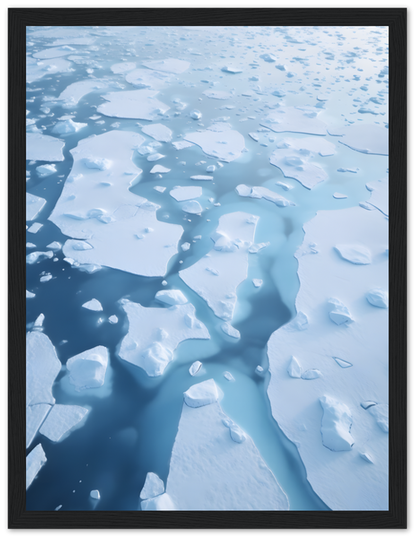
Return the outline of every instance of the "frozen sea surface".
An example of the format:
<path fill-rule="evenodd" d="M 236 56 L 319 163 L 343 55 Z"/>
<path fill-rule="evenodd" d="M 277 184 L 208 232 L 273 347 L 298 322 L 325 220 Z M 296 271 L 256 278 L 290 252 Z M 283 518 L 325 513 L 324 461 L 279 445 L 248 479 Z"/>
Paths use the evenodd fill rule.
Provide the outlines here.
<path fill-rule="evenodd" d="M 388 313 L 387 277 L 388 235 L 388 29 L 380 27 L 28 27 L 27 32 L 27 349 L 27 510 L 110 510 L 229 509 L 278 510 L 385 509 L 387 496 L 387 345 L 382 337 Z M 202 398 L 212 403 L 190 408 L 183 395 L 195 392 L 191 387 L 210 381 Z M 194 481 L 183 482 L 186 465 L 195 470 Z M 346 351 L 365 342 L 353 357 Z M 100 308 L 82 308 L 94 299 Z M 239 464 L 230 470 L 230 453 Z M 214 503 L 212 491 L 222 493 Z"/>

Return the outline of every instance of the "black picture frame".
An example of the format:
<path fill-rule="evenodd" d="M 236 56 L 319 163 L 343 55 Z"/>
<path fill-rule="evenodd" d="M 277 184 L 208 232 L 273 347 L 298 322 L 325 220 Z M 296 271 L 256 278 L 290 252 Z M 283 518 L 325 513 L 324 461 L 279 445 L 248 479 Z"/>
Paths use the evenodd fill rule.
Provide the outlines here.
<path fill-rule="evenodd" d="M 9 496 L 8 523 L 10 529 L 126 529 L 130 528 L 187 529 L 266 529 L 275 528 L 318 529 L 402 529 L 407 527 L 407 440 L 406 425 L 407 397 L 406 393 L 407 375 L 407 312 L 406 266 L 407 232 L 406 193 L 407 113 L 406 97 L 407 67 L 406 28 L 407 10 L 403 8 L 307 8 L 279 9 L 259 8 L 218 8 L 68 9 L 49 9 L 11 8 L 8 12 L 9 71 L 8 94 L 8 162 L 9 215 L 8 240 L 8 361 L 9 373 L 8 412 L 8 492 Z M 25 83 L 26 27 L 30 25 L 87 26 L 92 25 L 173 26 L 177 25 L 300 26 L 388 26 L 390 51 L 389 94 L 389 170 L 390 174 L 389 269 L 390 310 L 389 315 L 389 386 L 390 408 L 389 465 L 389 511 L 273 512 L 215 512 L 57 511 L 26 511 L 25 486 L 25 288 Z"/>

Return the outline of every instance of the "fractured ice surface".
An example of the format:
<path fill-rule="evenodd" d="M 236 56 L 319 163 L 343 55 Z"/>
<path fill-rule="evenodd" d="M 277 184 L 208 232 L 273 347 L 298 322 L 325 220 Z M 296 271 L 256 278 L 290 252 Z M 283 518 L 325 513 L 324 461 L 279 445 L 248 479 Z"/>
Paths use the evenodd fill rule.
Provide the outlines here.
<path fill-rule="evenodd" d="M 64 438 L 68 432 L 72 430 L 75 426 L 79 424 L 88 413 L 88 409 L 74 405 L 65 405 L 55 404 L 52 408 L 40 429 L 39 433 L 49 438 L 51 441 L 58 442 Z"/>
<path fill-rule="evenodd" d="M 130 83 L 138 88 L 146 88 L 156 90 L 158 90 L 164 87 L 171 80 L 171 76 L 163 72 L 156 71 L 152 71 L 148 69 L 139 69 L 134 70 L 127 73 L 126 77 L 126 81 Z"/>
<path fill-rule="evenodd" d="M 28 489 L 39 472 L 42 466 L 46 463 L 47 459 L 44 451 L 41 444 L 38 444 L 28 455 L 26 458 L 26 490 Z"/>
<path fill-rule="evenodd" d="M 388 222 L 379 211 L 367 211 L 358 206 L 347 209 L 318 211 L 317 215 L 304 225 L 305 235 L 303 243 L 297 253 L 300 288 L 296 300 L 298 316 L 302 312 L 308 322 L 301 330 L 289 329 L 293 321 L 274 332 L 268 343 L 268 353 L 271 377 L 268 392 L 273 415 L 287 437 L 295 443 L 306 468 L 308 479 L 316 493 L 332 510 L 386 510 L 388 506 L 388 438 L 368 411 L 362 407 L 361 402 L 372 401 L 384 405 L 388 402 L 387 361 L 388 310 L 381 308 L 370 308 L 365 298 L 368 291 L 376 287 L 386 289 L 388 270 L 388 256 L 375 258 L 377 253 L 384 253 L 388 239 Z M 348 263 L 334 252 L 334 245 L 353 245 L 360 244 L 370 248 L 374 258 L 373 263 L 365 265 Z M 342 307 L 327 302 L 332 297 L 351 307 L 354 315 L 354 323 L 334 323 L 328 315 L 331 309 L 342 315 Z M 289 377 L 288 368 L 298 376 L 300 371 L 290 362 L 293 355 L 301 360 L 302 372 L 318 368 L 323 376 L 307 382 Z M 372 453 L 374 465 L 360 465 L 359 451 Z M 338 402 L 339 407 L 326 399 L 326 417 L 323 421 L 323 407 L 319 400 L 325 396 Z M 316 253 L 305 254 L 305 249 L 311 242 L 320 246 Z M 341 357 L 343 361 L 354 366 L 340 368 L 334 357 Z M 337 453 L 332 450 L 340 446 L 348 449 Z M 321 438 L 321 426 L 325 432 Z"/>
<path fill-rule="evenodd" d="M 378 209 L 387 216 L 389 215 L 389 204 L 388 181 L 387 176 L 385 179 L 373 181 L 366 184 L 366 188 L 371 191 L 371 195 L 369 203 Z"/>
<path fill-rule="evenodd" d="M 170 142 L 172 138 L 172 132 L 169 128 L 162 124 L 155 124 L 153 123 L 142 128 L 142 132 L 160 142 Z"/>
<path fill-rule="evenodd" d="M 158 511 L 163 510 L 168 511 L 177 510 L 170 496 L 166 493 L 146 500 L 141 502 L 141 507 L 142 511 Z"/>
<path fill-rule="evenodd" d="M 35 219 L 41 211 L 46 203 L 46 200 L 42 198 L 27 192 L 26 195 L 26 221 L 31 221 Z"/>
<path fill-rule="evenodd" d="M 164 60 L 146 61 L 142 62 L 144 66 L 148 67 L 149 69 L 176 74 L 180 74 L 187 70 L 190 66 L 190 62 L 177 59 L 169 58 Z"/>
<path fill-rule="evenodd" d="M 122 299 L 122 307 L 127 314 L 129 325 L 128 333 L 122 341 L 118 353 L 121 359 L 140 367 L 151 377 L 162 375 L 166 367 L 174 358 L 174 351 L 181 342 L 188 339 L 209 339 L 210 336 L 205 326 L 195 318 L 195 307 L 189 303 L 171 306 L 170 308 L 146 308 L 139 304 Z"/>
<path fill-rule="evenodd" d="M 32 442 L 36 434 L 47 415 L 50 410 L 52 406 L 48 404 L 41 403 L 32 405 L 26 407 L 26 448 L 28 448 Z"/>
<path fill-rule="evenodd" d="M 185 400 L 170 462 L 170 468 L 166 486 L 166 492 L 172 500 L 177 510 L 288 510 L 289 506 L 287 498 L 271 472 L 265 464 L 251 438 L 245 434 L 223 412 L 214 394 L 209 403 L 196 407 L 187 405 L 186 398 L 191 393 L 198 393 L 200 385 L 207 386 L 205 382 L 192 386 L 184 395 Z M 209 386 L 214 391 L 215 382 L 211 378 Z M 243 442 L 241 433 L 245 438 Z"/>
<path fill-rule="evenodd" d="M 241 184 L 236 187 L 236 192 L 240 195 L 238 196 L 260 199 L 262 198 L 266 200 L 274 203 L 280 207 L 285 207 L 291 205 L 296 205 L 292 202 L 291 202 L 282 196 L 274 192 L 267 188 L 260 186 L 251 187 Z"/>
<path fill-rule="evenodd" d="M 304 107 L 282 107 L 275 110 L 268 115 L 260 124 L 278 133 L 285 132 L 292 132 L 319 135 L 327 135 L 326 124 L 317 118 L 320 111 L 315 108 L 306 106 Z"/>
<path fill-rule="evenodd" d="M 344 136 L 338 141 L 354 150 L 364 153 L 382 155 L 388 155 L 388 137 L 389 131 L 387 128 L 371 124 L 364 124 L 360 122 L 349 127 L 343 130 Z"/>
<path fill-rule="evenodd" d="M 237 131 L 233 130 L 224 124 L 215 124 L 206 130 L 185 134 L 184 139 L 201 147 L 204 153 L 226 162 L 231 162 L 239 157 L 245 148 L 245 144 L 244 137 Z"/>
<path fill-rule="evenodd" d="M 187 213 L 200 215 L 202 213 L 203 209 L 199 202 L 195 200 L 191 200 L 184 202 L 182 205 L 182 210 Z"/>
<path fill-rule="evenodd" d="M 55 400 L 52 395 L 52 386 L 61 368 L 61 363 L 56 354 L 55 349 L 50 340 L 46 335 L 38 331 L 28 332 L 26 338 L 26 405 L 43 404 L 54 404 Z"/>
<path fill-rule="evenodd" d="M 105 380 L 105 376 L 108 364 L 108 351 L 106 347 L 102 346 L 97 346 L 93 348 L 80 353 L 68 359 L 66 366 L 68 373 L 70 383 L 74 386 L 76 391 L 92 388 L 97 388 L 103 385 Z"/>
<path fill-rule="evenodd" d="M 169 195 L 178 201 L 182 201 L 191 200 L 202 196 L 202 187 L 196 187 L 189 186 L 185 187 L 176 187 L 170 191 Z"/>
<path fill-rule="evenodd" d="M 37 175 L 42 178 L 53 174 L 57 171 L 55 165 L 41 165 L 36 168 Z"/>
<path fill-rule="evenodd" d="M 240 283 L 247 278 L 248 262 L 248 249 L 253 241 L 258 217 L 242 212 L 236 212 L 220 216 L 218 228 L 211 237 L 215 244 L 208 257 L 201 258 L 193 265 L 179 272 L 179 276 L 184 282 L 207 302 L 209 306 L 219 318 L 229 321 L 232 319 L 237 299 L 236 290 Z"/>
<path fill-rule="evenodd" d="M 140 90 L 113 92 L 103 95 L 103 98 L 106 99 L 107 103 L 102 104 L 97 108 L 97 112 L 107 116 L 123 118 L 133 118 L 147 120 L 152 120 L 156 118 L 159 113 L 164 114 L 170 107 L 156 99 L 157 91 L 145 89 Z"/>
<path fill-rule="evenodd" d="M 72 83 L 65 88 L 61 93 L 57 99 L 59 101 L 63 101 L 62 107 L 67 108 L 71 108 L 77 105 L 82 98 L 86 95 L 94 91 L 104 89 L 108 87 L 108 83 L 103 80 L 93 79 L 87 79 Z"/>
<path fill-rule="evenodd" d="M 36 133 L 26 133 L 26 160 L 43 161 L 63 161 L 64 157 L 62 152 L 65 142 L 57 138 L 47 135 Z"/>
<path fill-rule="evenodd" d="M 106 266 L 145 276 L 161 276 L 165 274 L 168 261 L 177 251 L 177 245 L 183 231 L 181 226 L 158 221 L 156 213 L 159 206 L 131 192 L 129 187 L 137 182 L 142 171 L 131 162 L 134 149 L 140 146 L 145 139 L 139 134 L 125 131 L 108 131 L 106 133 L 81 140 L 71 152 L 74 158 L 74 162 L 71 173 L 66 181 L 61 195 L 49 219 L 57 225 L 66 236 L 77 238 L 67 240 L 63 248 L 64 255 L 83 265 Z M 79 239 L 88 239 L 87 244 L 81 251 Z M 145 228 L 152 228 L 151 240 L 146 237 Z M 143 239 L 138 239 L 137 235 L 142 235 Z"/>

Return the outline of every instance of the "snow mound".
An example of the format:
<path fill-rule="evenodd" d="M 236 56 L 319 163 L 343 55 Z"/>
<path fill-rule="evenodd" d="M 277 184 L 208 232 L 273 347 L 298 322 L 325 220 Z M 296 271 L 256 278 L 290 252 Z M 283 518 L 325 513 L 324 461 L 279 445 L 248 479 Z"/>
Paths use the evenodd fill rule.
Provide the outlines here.
<path fill-rule="evenodd" d="M 388 306 L 388 294 L 386 291 L 379 289 L 373 289 L 367 293 L 366 297 L 369 303 L 374 306 L 381 308 L 387 308 Z"/>
<path fill-rule="evenodd" d="M 337 245 L 333 248 L 340 254 L 340 256 L 344 259 L 354 264 L 360 265 L 364 265 L 371 264 L 372 260 L 371 253 L 368 248 L 363 245 L 356 244 L 354 245 Z"/>
<path fill-rule="evenodd" d="M 188 303 L 188 300 L 180 290 L 162 290 L 157 292 L 155 298 L 159 301 L 170 306 L 175 305 L 180 305 Z"/>
<path fill-rule="evenodd" d="M 204 406 L 209 405 L 219 400 L 219 396 L 218 387 L 213 379 L 210 379 L 195 385 L 191 386 L 184 394 L 184 402 L 190 407 L 195 408 Z"/>
<path fill-rule="evenodd" d="M 75 388 L 78 391 L 91 388 L 97 388 L 103 385 L 108 364 L 108 349 L 103 346 L 97 346 L 72 357 L 67 361 L 66 365 L 69 375 L 69 381 Z"/>
<path fill-rule="evenodd" d="M 322 441 L 323 445 L 333 451 L 342 451 L 351 450 L 354 444 L 354 440 L 350 433 L 352 425 L 352 417 L 348 406 L 328 396 L 324 396 L 319 399 L 323 410 L 322 424 L 321 427 Z"/>

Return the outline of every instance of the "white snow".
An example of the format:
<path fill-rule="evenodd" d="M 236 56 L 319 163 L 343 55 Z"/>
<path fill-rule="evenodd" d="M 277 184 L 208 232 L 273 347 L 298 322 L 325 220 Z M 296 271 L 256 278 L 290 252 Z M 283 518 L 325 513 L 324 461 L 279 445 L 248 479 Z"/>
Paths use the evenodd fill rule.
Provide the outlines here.
<path fill-rule="evenodd" d="M 232 93 L 226 91 L 216 90 L 206 90 L 202 93 L 209 98 L 213 99 L 224 100 L 230 99 L 232 97 Z"/>
<path fill-rule="evenodd" d="M 176 187 L 170 191 L 169 195 L 178 201 L 182 201 L 191 200 L 202 196 L 202 187 L 196 186 L 197 187 L 190 186 L 185 187 Z"/>
<path fill-rule="evenodd" d="M 144 126 L 142 129 L 142 132 L 160 142 L 170 142 L 172 138 L 172 132 L 169 128 L 164 125 L 159 123 L 157 124 L 152 123 L 152 124 Z"/>
<path fill-rule="evenodd" d="M 364 124 L 360 122 L 349 127 L 343 130 L 344 136 L 338 141 L 343 144 L 361 153 L 383 155 L 388 155 L 388 135 L 389 131 L 387 128 L 371 124 Z"/>
<path fill-rule="evenodd" d="M 161 165 L 154 165 L 150 171 L 150 173 L 154 174 L 157 173 L 167 173 L 171 170 Z"/>
<path fill-rule="evenodd" d="M 85 123 L 75 122 L 71 119 L 66 119 L 63 121 L 58 121 L 55 125 L 52 130 L 53 133 L 64 135 L 72 134 L 77 132 L 88 125 Z"/>
<path fill-rule="evenodd" d="M 31 233 L 35 234 L 42 228 L 43 224 L 36 222 L 35 222 L 26 230 L 30 233 Z"/>
<path fill-rule="evenodd" d="M 280 207 L 284 207 L 295 204 L 282 196 L 274 192 L 269 189 L 264 187 L 258 186 L 253 187 L 241 184 L 236 187 L 236 192 L 240 195 L 238 196 L 260 199 L 262 198 L 266 200 L 274 203 Z"/>
<path fill-rule="evenodd" d="M 103 385 L 105 380 L 105 376 L 109 360 L 108 349 L 101 345 L 80 353 L 67 360 L 66 367 L 68 372 L 69 382 L 74 386 L 76 391 L 92 388 L 97 388 Z"/>
<path fill-rule="evenodd" d="M 115 315 L 111 315 L 108 319 L 108 321 L 112 324 L 117 324 L 118 322 L 118 317 Z"/>
<path fill-rule="evenodd" d="M 191 366 L 189 369 L 189 372 L 191 376 L 193 376 L 197 375 L 200 371 L 202 367 L 202 363 L 199 361 L 195 361 Z"/>
<path fill-rule="evenodd" d="M 350 409 L 343 403 L 338 401 L 334 398 L 325 395 L 319 399 L 323 410 L 322 424 L 321 427 L 322 441 L 323 445 L 333 451 L 340 451 L 351 450 L 354 444 L 354 440 L 350 433 L 352 425 L 352 417 Z"/>
<path fill-rule="evenodd" d="M 45 205 L 47 201 L 45 199 L 32 194 L 26 192 L 26 221 L 31 221 L 35 219 L 39 214 Z"/>
<path fill-rule="evenodd" d="M 184 282 L 207 302 L 209 307 L 214 311 L 215 315 L 227 321 L 232 319 L 237 299 L 236 291 L 239 284 L 247 278 L 248 262 L 248 249 L 253 242 L 258 217 L 241 212 L 236 212 L 220 216 L 218 228 L 211 237 L 215 244 L 214 248 L 209 253 L 209 257 L 202 258 L 190 267 L 179 272 L 179 276 Z"/>
<path fill-rule="evenodd" d="M 240 339 L 240 333 L 238 330 L 231 326 L 231 324 L 227 322 L 225 322 L 221 324 L 221 328 L 224 333 L 231 337 L 236 339 Z"/>
<path fill-rule="evenodd" d="M 148 68 L 153 70 L 171 73 L 180 74 L 187 70 L 190 66 L 190 62 L 178 59 L 168 58 L 169 59 L 150 61 L 145 61 L 141 63 Z"/>
<path fill-rule="evenodd" d="M 63 161 L 64 158 L 62 150 L 65 144 L 65 142 L 57 138 L 47 135 L 36 133 L 26 133 L 26 160 L 43 161 Z"/>
<path fill-rule="evenodd" d="M 263 280 L 261 279 L 252 279 L 252 280 L 254 287 L 258 288 L 262 286 L 263 282 Z"/>
<path fill-rule="evenodd" d="M 167 493 L 158 496 L 150 499 L 145 500 L 141 502 L 141 509 L 144 511 L 148 511 L 153 510 L 151 511 L 162 510 L 169 511 L 176 510 L 176 508 L 170 497 Z"/>
<path fill-rule="evenodd" d="M 28 455 L 26 458 L 26 490 L 28 489 L 39 472 L 42 466 L 46 463 L 47 459 L 44 451 L 41 444 L 38 444 Z"/>
<path fill-rule="evenodd" d="M 189 200 L 191 201 L 187 201 L 182 204 L 182 210 L 187 213 L 200 215 L 202 213 L 203 209 L 199 202 L 195 200 Z"/>
<path fill-rule="evenodd" d="M 388 309 L 373 307 L 366 299 L 367 292 L 375 288 L 386 289 L 388 274 L 388 257 L 384 255 L 388 239 L 388 222 L 380 211 L 367 211 L 359 206 L 346 209 L 318 211 L 317 215 L 304 226 L 305 234 L 303 243 L 297 253 L 300 288 L 296 300 L 297 318 L 274 332 L 268 343 L 269 368 L 271 376 L 268 391 L 273 416 L 286 436 L 297 446 L 312 487 L 322 500 L 333 510 L 388 510 L 388 437 L 371 414 L 372 403 L 366 412 L 361 402 L 371 401 L 385 407 L 388 401 Z M 372 251 L 373 263 L 365 265 L 348 263 L 338 255 L 334 248 L 337 244 L 346 245 L 360 244 Z M 331 309 L 342 314 L 342 306 L 327 303 L 329 298 L 335 298 L 352 313 L 355 322 L 334 323 L 329 316 Z M 310 381 L 293 378 L 288 374 L 288 365 L 290 371 L 298 375 L 312 369 L 321 371 L 322 376 Z M 335 453 L 322 443 L 321 427 L 326 428 L 328 421 L 330 435 L 324 434 L 324 442 L 333 447 L 349 445 L 351 449 Z M 326 397 L 336 401 L 332 409 L 328 402 L 326 417 L 319 399 Z M 360 457 L 359 452 L 371 453 L 374 464 L 370 465 Z M 319 251 L 307 251 L 311 242 L 319 246 Z M 290 361 L 294 355 L 302 367 L 298 369 Z M 339 413 L 339 419 L 332 418 Z"/>
<path fill-rule="evenodd" d="M 243 136 L 237 131 L 227 128 L 223 130 L 217 130 L 219 126 L 215 124 L 206 130 L 189 133 L 184 136 L 184 139 L 201 147 L 202 151 L 208 155 L 212 156 L 222 161 L 231 162 L 239 157 L 245 148 L 245 141 Z"/>
<path fill-rule="evenodd" d="M 184 403 L 178 430 L 172 452 L 166 490 L 177 510 L 287 510 L 289 506 L 287 498 L 263 460 L 251 438 L 247 435 L 225 415 L 214 396 L 212 403 L 197 407 L 191 407 Z M 211 378 L 210 387 L 214 388 L 215 382 Z M 185 395 L 193 389 L 199 385 L 194 385 Z"/>
<path fill-rule="evenodd" d="M 164 87 L 171 80 L 171 76 L 165 73 L 158 71 L 151 71 L 148 69 L 143 69 L 139 68 L 129 72 L 126 76 L 126 81 L 130 83 L 134 86 L 141 89 L 147 89 L 158 90 Z"/>
<path fill-rule="evenodd" d="M 327 135 L 326 124 L 317 118 L 317 116 L 321 111 L 315 108 L 306 106 L 304 107 L 281 107 L 268 114 L 268 116 L 259 123 L 277 133 L 286 132 L 292 132 L 317 135 Z"/>
<path fill-rule="evenodd" d="M 388 306 L 388 294 L 386 291 L 379 289 L 373 289 L 366 294 L 366 297 L 369 303 L 374 306 L 381 308 L 387 308 Z"/>
<path fill-rule="evenodd" d="M 198 175 L 193 175 L 195 176 L 191 176 L 192 181 L 193 180 L 210 181 L 214 180 L 212 176 Z"/>
<path fill-rule="evenodd" d="M 158 475 L 152 472 L 148 472 L 146 476 L 145 482 L 143 487 L 140 493 L 140 499 L 144 500 L 155 497 L 164 493 L 165 489 L 164 483 L 158 476 Z"/>
<path fill-rule="evenodd" d="M 86 302 L 82 305 L 83 308 L 94 311 L 102 311 L 103 309 L 101 303 L 96 299 L 94 298 Z"/>
<path fill-rule="evenodd" d="M 162 375 L 166 367 L 174 358 L 174 351 L 181 342 L 188 339 L 209 339 L 210 336 L 205 326 L 195 318 L 195 307 L 191 304 L 175 305 L 169 308 L 146 308 L 139 304 L 122 299 L 122 307 L 127 314 L 129 326 L 128 332 L 122 341 L 118 353 L 120 358 L 142 368 L 151 377 Z"/>
<path fill-rule="evenodd" d="M 42 403 L 40 404 L 31 405 L 26 407 L 26 449 L 30 446 L 40 427 L 47 415 L 51 408 L 51 405 Z"/>
<path fill-rule="evenodd" d="M 55 165 L 49 165 L 51 164 L 47 165 L 41 165 L 36 168 L 37 175 L 42 178 L 46 177 L 55 173 L 56 173 L 57 170 Z"/>
<path fill-rule="evenodd" d="M 152 120 L 156 118 L 159 113 L 164 114 L 170 107 L 156 99 L 157 91 L 145 89 L 140 90 L 111 92 L 102 96 L 108 103 L 101 104 L 96 111 L 107 116 L 123 118 L 131 118 L 147 120 Z"/>
<path fill-rule="evenodd" d="M 188 300 L 180 290 L 162 290 L 157 292 L 155 298 L 159 301 L 170 306 L 175 305 L 180 305 L 188 303 Z"/>
<path fill-rule="evenodd" d="M 370 250 L 366 246 L 359 244 L 347 245 L 337 245 L 333 248 L 339 253 L 341 257 L 350 262 L 354 264 L 362 265 L 371 264 L 372 262 L 372 258 Z"/>
<path fill-rule="evenodd" d="M 84 96 L 94 91 L 104 89 L 108 86 L 108 82 L 103 80 L 93 79 L 85 79 L 73 83 L 67 86 L 61 93 L 57 99 L 59 101 L 63 101 L 62 107 L 67 108 L 71 108 L 75 107 Z"/>
<path fill-rule="evenodd" d="M 55 400 L 52 395 L 52 386 L 61 368 L 61 363 L 56 354 L 55 349 L 50 340 L 46 335 L 38 331 L 28 332 L 26 338 L 26 406 L 37 404 L 54 404 Z"/>
<path fill-rule="evenodd" d="M 88 413 L 88 409 L 74 405 L 65 405 L 55 404 L 50 411 L 46 419 L 38 432 L 52 440 L 50 441 L 57 442 L 63 440 L 70 431 L 81 422 Z"/>

